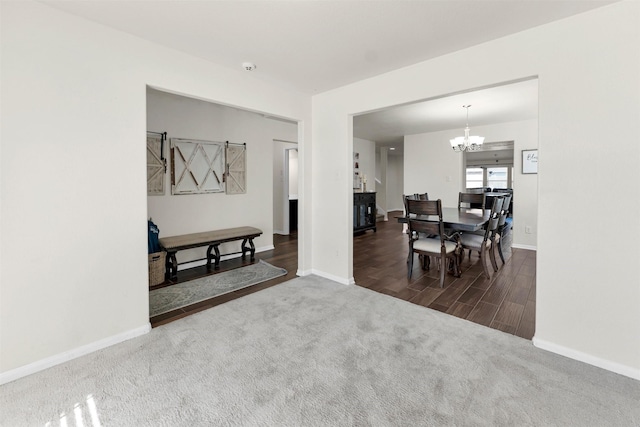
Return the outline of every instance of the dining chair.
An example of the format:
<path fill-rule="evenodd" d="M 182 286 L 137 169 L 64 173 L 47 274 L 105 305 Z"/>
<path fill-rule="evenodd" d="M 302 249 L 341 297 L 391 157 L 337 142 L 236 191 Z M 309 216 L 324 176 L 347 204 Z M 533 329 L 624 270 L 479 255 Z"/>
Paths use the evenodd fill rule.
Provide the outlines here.
<path fill-rule="evenodd" d="M 411 198 L 405 198 L 407 206 L 407 216 L 409 241 L 408 268 L 408 278 L 412 276 L 414 252 L 422 256 L 422 269 L 429 269 L 429 257 L 433 257 L 439 260 L 440 270 L 440 287 L 444 286 L 445 275 L 451 263 L 455 277 L 460 277 L 460 271 L 458 265 L 458 245 L 456 241 L 451 240 L 450 236 L 445 235 L 442 217 L 442 205 L 440 199 L 431 201 L 427 200 L 415 200 Z M 425 216 L 429 215 L 435 218 L 429 222 L 416 216 Z"/>
<path fill-rule="evenodd" d="M 511 188 L 495 188 L 494 187 L 493 192 L 504 193 L 508 193 L 511 195 L 511 199 L 509 204 L 508 206 L 509 214 L 512 214 L 513 210 L 513 200 L 514 202 L 513 195 L 513 189 Z"/>
<path fill-rule="evenodd" d="M 466 188 L 464 192 L 466 193 L 481 194 L 486 192 L 485 188 Z"/>
<path fill-rule="evenodd" d="M 415 193 L 411 195 L 403 195 L 403 201 L 405 209 L 405 214 L 408 213 L 408 209 L 407 202 L 408 199 L 415 200 L 429 200 L 428 195 L 428 193 Z M 407 227 L 406 233 L 410 233 L 409 229 Z"/>
<path fill-rule="evenodd" d="M 510 204 L 512 196 L 509 194 L 503 197 L 504 198 L 501 212 L 499 218 L 495 239 L 497 244 L 497 250 L 503 265 L 505 264 L 505 260 L 502 248 L 502 241 L 504 236 L 508 234 L 511 228 L 511 225 L 508 221 L 508 216 L 510 212 Z"/>
<path fill-rule="evenodd" d="M 490 218 L 482 234 L 468 233 L 462 233 L 458 235 L 458 242 L 460 246 L 458 264 L 462 263 L 465 248 L 469 250 L 469 259 L 473 251 L 479 252 L 481 261 L 486 278 L 490 279 L 489 269 L 487 263 L 487 255 L 489 255 L 493 269 L 497 272 L 497 263 L 495 258 L 494 245 L 493 243 L 499 220 L 504 198 L 500 196 L 495 198 L 491 210 Z"/>
<path fill-rule="evenodd" d="M 462 204 L 466 204 L 468 208 L 485 209 L 486 199 L 486 195 L 483 193 L 466 193 L 460 192 L 459 195 L 458 209 L 463 208 Z"/>
<path fill-rule="evenodd" d="M 413 194 L 407 195 L 403 195 L 403 200 L 404 202 L 408 198 L 414 200 L 429 200 L 428 193 L 415 193 Z M 407 207 L 405 202 L 405 212 Z"/>

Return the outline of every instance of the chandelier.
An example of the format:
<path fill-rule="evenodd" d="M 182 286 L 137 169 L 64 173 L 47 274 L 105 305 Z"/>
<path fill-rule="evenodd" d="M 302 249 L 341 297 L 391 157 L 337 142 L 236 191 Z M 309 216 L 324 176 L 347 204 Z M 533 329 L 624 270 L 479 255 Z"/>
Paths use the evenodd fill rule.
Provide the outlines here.
<path fill-rule="evenodd" d="M 475 136 L 469 136 L 470 130 L 468 124 L 468 110 L 471 105 L 462 105 L 467 111 L 467 123 L 465 129 L 465 135 L 451 139 L 450 138 L 450 142 L 452 149 L 456 152 L 473 151 L 477 151 L 481 149 L 485 137 Z"/>

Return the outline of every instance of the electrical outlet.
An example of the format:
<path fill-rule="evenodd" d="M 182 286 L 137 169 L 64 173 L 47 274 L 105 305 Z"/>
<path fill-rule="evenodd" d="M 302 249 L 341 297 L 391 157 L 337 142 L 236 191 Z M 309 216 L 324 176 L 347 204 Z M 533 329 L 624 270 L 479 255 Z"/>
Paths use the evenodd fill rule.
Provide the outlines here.
<path fill-rule="evenodd" d="M 525 234 L 530 234 L 532 233 L 531 226 L 525 226 Z"/>

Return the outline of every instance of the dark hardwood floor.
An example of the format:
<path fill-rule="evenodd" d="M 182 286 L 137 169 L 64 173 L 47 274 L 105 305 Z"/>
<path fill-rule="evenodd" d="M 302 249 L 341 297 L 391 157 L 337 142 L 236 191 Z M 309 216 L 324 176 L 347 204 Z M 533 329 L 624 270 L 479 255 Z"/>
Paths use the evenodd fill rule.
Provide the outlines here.
<path fill-rule="evenodd" d="M 396 217 L 401 216 L 402 212 L 389 212 L 389 221 L 378 223 L 377 233 L 368 232 L 354 237 L 354 277 L 357 285 L 496 329 L 528 339 L 533 338 L 535 321 L 535 281 L 536 251 L 511 248 L 511 234 L 502 242 L 506 261 L 504 267 L 498 259 L 500 270 L 486 279 L 477 253 L 465 257 L 461 266 L 462 273 L 460 278 L 447 274 L 443 288 L 439 288 L 439 273 L 432 262 L 431 270 L 423 271 L 416 257 L 411 280 L 407 276 L 407 264 L 408 244 L 406 234 L 402 234 L 402 224 L 397 223 Z"/>
<path fill-rule="evenodd" d="M 427 271 L 422 270 L 416 256 L 412 278 L 407 279 L 407 238 L 395 217 L 403 214 L 399 211 L 389 213 L 389 221 L 377 223 L 377 232 L 368 231 L 354 237 L 353 245 L 354 261 L 354 277 L 357 285 L 496 329 L 527 339 L 533 338 L 535 321 L 535 277 L 536 255 L 535 251 L 511 248 L 510 235 L 504 242 L 506 264 L 486 280 L 477 254 L 465 258 L 461 266 L 462 274 L 459 279 L 447 274 L 444 288 L 440 288 L 438 272 L 434 267 Z M 274 235 L 274 250 L 257 253 L 256 257 L 288 271 L 287 275 L 247 288 L 233 292 L 152 318 L 150 323 L 155 327 L 242 296 L 265 289 L 296 277 L 297 265 L 297 236 L 293 234 L 289 236 Z M 210 274 L 204 266 L 178 272 L 178 283 Z M 252 263 L 239 258 L 221 262 L 220 271 L 224 271 Z"/>

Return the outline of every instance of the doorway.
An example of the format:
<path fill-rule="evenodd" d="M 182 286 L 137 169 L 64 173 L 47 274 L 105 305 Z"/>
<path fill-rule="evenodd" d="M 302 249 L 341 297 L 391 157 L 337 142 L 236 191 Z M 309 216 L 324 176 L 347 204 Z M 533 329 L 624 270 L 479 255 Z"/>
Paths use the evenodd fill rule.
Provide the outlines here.
<path fill-rule="evenodd" d="M 298 182 L 299 178 L 298 169 L 298 145 L 295 141 L 273 139 L 273 146 L 273 226 L 274 234 L 284 235 L 288 235 L 296 232 L 298 227 Z"/>
<path fill-rule="evenodd" d="M 285 173 L 285 185 L 287 189 L 288 201 L 289 234 L 297 232 L 298 226 L 298 148 L 293 149 L 287 149 L 285 156 L 286 160 Z"/>
<path fill-rule="evenodd" d="M 517 189 L 517 199 L 510 211 L 519 218 L 509 236 L 513 255 L 507 260 L 508 266 L 501 269 L 488 280 L 475 274 L 479 267 L 477 256 L 464 265 L 463 277 L 468 286 L 458 296 L 463 299 L 451 298 L 461 284 L 454 284 L 452 277 L 444 289 L 432 285 L 428 271 L 414 271 L 414 279 L 406 281 L 406 239 L 399 225 L 390 220 L 386 225 L 392 227 L 387 237 L 382 226 L 375 237 L 386 237 L 381 244 L 388 248 L 393 239 L 399 239 L 394 254 L 400 254 L 392 266 L 391 253 L 381 251 L 377 260 L 376 254 L 357 247 L 362 242 L 354 240 L 352 267 L 356 284 L 406 300 L 455 315 L 529 338 L 533 335 L 535 324 L 535 284 L 537 209 L 537 175 L 522 173 L 521 152 L 538 147 L 538 83 L 535 77 L 454 94 L 355 115 L 353 119 L 353 137 L 374 141 L 381 147 L 395 148 L 396 140 L 401 141 L 403 154 L 403 185 L 400 194 L 427 193 L 431 199 L 441 199 L 444 206 L 456 206 L 459 192 L 468 187 L 489 187 L 508 190 Z M 456 112 L 469 103 L 475 106 L 472 129 L 490 141 L 508 141 L 508 143 L 496 143 L 495 150 L 479 154 L 487 157 L 473 162 L 452 151 L 449 141 L 460 134 L 464 123 Z M 515 290 L 499 289 L 491 290 L 492 286 L 500 285 L 516 274 L 520 274 Z M 467 176 L 467 166 L 478 166 L 475 175 Z M 383 263 L 388 267 L 381 276 L 379 266 Z M 508 319 L 507 314 L 518 312 L 518 316 Z M 478 185 L 467 185 L 475 179 Z M 403 215 L 401 207 L 395 215 Z M 388 123 L 396 123 L 394 127 L 384 125 Z M 513 107 L 516 100 L 520 108 Z"/>

